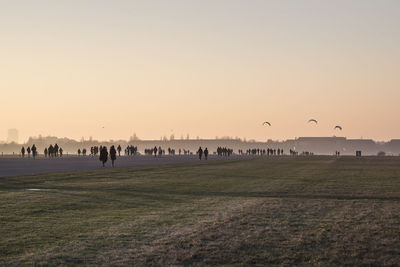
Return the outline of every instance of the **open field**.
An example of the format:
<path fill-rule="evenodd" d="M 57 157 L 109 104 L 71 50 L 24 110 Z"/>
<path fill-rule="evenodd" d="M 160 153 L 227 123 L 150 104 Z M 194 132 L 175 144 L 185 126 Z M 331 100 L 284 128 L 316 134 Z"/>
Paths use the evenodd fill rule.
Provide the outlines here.
<path fill-rule="evenodd" d="M 280 157 L 143 166 L 38 175 L 0 178 L 0 265 L 63 264 L 92 265 L 267 265 L 332 265 L 353 264 L 400 265 L 400 157 L 342 157 Z"/>

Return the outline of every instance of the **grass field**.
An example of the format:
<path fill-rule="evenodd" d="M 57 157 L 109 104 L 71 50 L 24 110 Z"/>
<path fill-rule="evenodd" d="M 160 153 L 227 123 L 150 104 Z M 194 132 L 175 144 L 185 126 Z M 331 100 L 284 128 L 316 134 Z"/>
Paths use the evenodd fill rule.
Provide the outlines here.
<path fill-rule="evenodd" d="M 362 158 L 346 157 L 284 157 L 205 162 L 169 165 L 110 169 L 6 178 L 0 178 L 0 265 L 48 265 L 65 264 L 88 265 L 265 265 L 340 265 L 344 264 L 359 265 L 363 264 L 392 265 L 400 264 L 400 157 L 366 157 Z M 40 191 L 32 191 L 27 189 L 43 189 Z"/>

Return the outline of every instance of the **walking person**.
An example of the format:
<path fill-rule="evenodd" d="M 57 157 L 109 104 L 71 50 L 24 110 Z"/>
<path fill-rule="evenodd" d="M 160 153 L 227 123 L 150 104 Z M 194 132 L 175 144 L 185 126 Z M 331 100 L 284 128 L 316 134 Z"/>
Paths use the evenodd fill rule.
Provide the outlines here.
<path fill-rule="evenodd" d="M 207 146 L 204 151 L 204 157 L 206 161 L 208 158 L 208 152 L 209 154 Z"/>
<path fill-rule="evenodd" d="M 114 161 L 116 160 L 116 156 L 117 152 L 114 146 L 111 146 L 110 151 L 110 156 L 112 163 L 112 167 L 114 167 Z"/>
<path fill-rule="evenodd" d="M 197 152 L 199 156 L 199 160 L 201 160 L 202 159 L 203 151 L 201 147 L 200 146 Z"/>
<path fill-rule="evenodd" d="M 37 154 L 37 149 L 35 145 L 36 144 L 33 144 L 31 150 L 32 150 L 32 154 L 33 158 L 35 158 Z"/>
<path fill-rule="evenodd" d="M 58 157 L 59 149 L 59 147 L 57 143 L 54 145 L 54 153 L 55 157 Z"/>
<path fill-rule="evenodd" d="M 104 146 L 103 146 L 100 151 L 100 155 L 99 159 L 102 163 L 104 168 L 106 161 L 107 163 L 108 157 L 108 152 L 106 147 Z"/>
<path fill-rule="evenodd" d="M 50 145 L 48 149 L 48 156 L 50 157 L 54 157 L 54 149 L 52 145 Z"/>

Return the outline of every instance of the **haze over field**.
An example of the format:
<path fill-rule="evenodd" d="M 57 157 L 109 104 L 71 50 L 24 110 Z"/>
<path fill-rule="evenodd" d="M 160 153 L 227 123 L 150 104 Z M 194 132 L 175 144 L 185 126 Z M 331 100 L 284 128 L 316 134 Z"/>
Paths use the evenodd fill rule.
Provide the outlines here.
<path fill-rule="evenodd" d="M 399 137 L 400 127 L 399 85 L 400 39 L 400 1 L 265 1 L 213 0 L 191 1 L 46 1 L 33 1 L 3 1 L 0 5 L 0 114 L 0 140 L 6 140 L 7 129 L 19 128 L 21 142 L 39 134 L 79 139 L 83 136 L 98 139 L 128 139 L 135 131 L 142 139 L 157 139 L 174 134 L 177 139 L 189 133 L 191 137 L 213 138 L 217 136 L 235 136 L 257 140 L 278 139 L 282 140 L 302 136 L 333 136 L 333 127 L 338 124 L 344 126 L 341 135 L 351 138 L 372 138 L 376 140 L 388 140 Z M 318 127 L 306 122 L 311 118 L 319 119 Z M 266 119 L 274 125 L 269 128 L 260 125 Z"/>
<path fill-rule="evenodd" d="M 6 0 L 0 1 L 0 266 L 50 265 L 189 266 L 205 265 L 264 266 L 298 265 L 311 266 L 400 266 L 400 34 L 400 0 L 301 0 Z"/>

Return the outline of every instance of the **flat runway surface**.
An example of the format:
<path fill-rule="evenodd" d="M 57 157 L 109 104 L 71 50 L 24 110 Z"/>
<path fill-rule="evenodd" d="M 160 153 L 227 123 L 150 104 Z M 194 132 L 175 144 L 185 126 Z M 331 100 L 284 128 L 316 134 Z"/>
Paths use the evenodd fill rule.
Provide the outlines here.
<path fill-rule="evenodd" d="M 20 176 L 40 174 L 54 172 L 60 172 L 86 170 L 103 169 L 102 165 L 97 156 L 64 156 L 61 158 L 50 158 L 38 157 L 34 159 L 26 157 L 25 158 L 9 157 L 0 157 L 0 177 Z M 137 156 L 125 156 L 117 157 L 115 163 L 115 167 L 119 167 L 138 166 L 160 164 L 183 163 L 200 161 L 196 155 L 178 156 L 180 155 L 156 157 L 139 155 Z M 225 157 L 219 157 L 214 155 L 210 155 L 208 160 L 228 159 Z M 106 168 L 111 168 L 111 160 L 108 160 L 106 164 Z M 239 156 L 232 156 L 228 158 L 236 158 Z"/>

